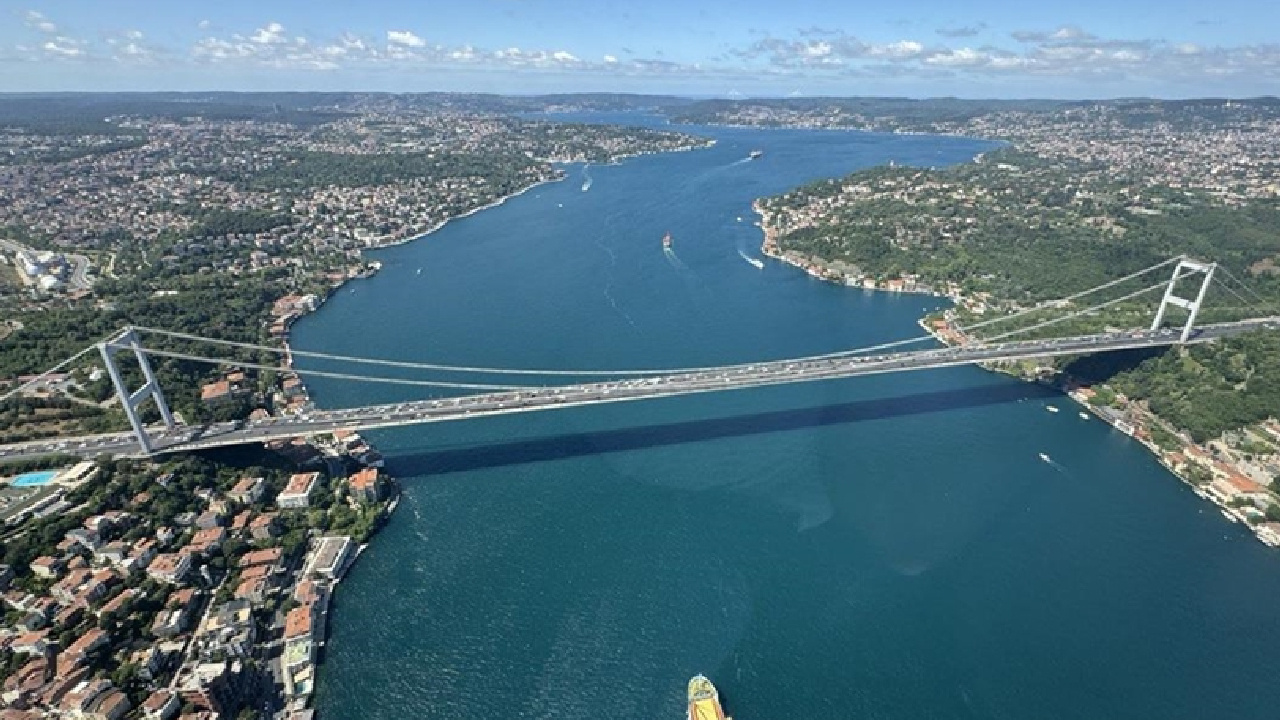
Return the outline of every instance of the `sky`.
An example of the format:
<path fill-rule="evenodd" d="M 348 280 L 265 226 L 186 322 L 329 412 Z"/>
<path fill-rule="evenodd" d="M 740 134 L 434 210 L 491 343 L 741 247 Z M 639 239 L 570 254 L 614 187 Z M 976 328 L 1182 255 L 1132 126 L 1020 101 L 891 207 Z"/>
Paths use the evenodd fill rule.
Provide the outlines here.
<path fill-rule="evenodd" d="M 1071 3 L 1028 0 L 906 0 L 872 3 L 847 0 L 595 0 L 243 0 L 0 0 L 0 92 L 119 90 L 246 90 L 462 91 L 512 93 L 611 91 L 720 97 L 862 95 L 981 97 L 985 98 L 1242 97 L 1280 94 L 1280 3 L 1275 0 L 1079 0 Z"/>

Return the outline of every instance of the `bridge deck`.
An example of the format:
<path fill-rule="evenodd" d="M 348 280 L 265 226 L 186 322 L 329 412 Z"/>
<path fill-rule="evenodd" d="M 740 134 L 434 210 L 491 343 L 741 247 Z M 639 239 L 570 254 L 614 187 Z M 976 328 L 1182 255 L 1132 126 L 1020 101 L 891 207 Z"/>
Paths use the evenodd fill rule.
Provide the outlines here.
<path fill-rule="evenodd" d="M 1179 343 L 1178 334 L 1170 329 L 940 348 L 865 356 L 783 360 L 694 372 L 474 395 L 306 413 L 300 415 L 270 418 L 250 424 L 230 423 L 156 431 L 153 437 L 156 453 L 187 451 L 331 432 L 449 421 L 495 415 L 711 392 L 987 362 L 1173 345 Z M 126 432 L 0 447 L 0 457 L 22 457 L 55 452 L 84 455 L 140 453 L 136 439 Z M 1202 326 L 1187 342 L 1199 343 L 1255 329 L 1280 327 L 1280 317 Z"/>

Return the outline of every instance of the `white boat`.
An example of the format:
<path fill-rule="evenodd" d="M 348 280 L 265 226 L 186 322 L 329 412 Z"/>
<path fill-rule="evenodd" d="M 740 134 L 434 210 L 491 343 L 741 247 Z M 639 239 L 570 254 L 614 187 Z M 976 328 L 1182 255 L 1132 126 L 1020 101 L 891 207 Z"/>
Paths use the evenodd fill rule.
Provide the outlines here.
<path fill-rule="evenodd" d="M 748 263 L 749 263 L 758 269 L 763 269 L 764 264 L 760 259 L 748 257 L 746 259 Z"/>
<path fill-rule="evenodd" d="M 1049 405 L 1045 408 L 1050 412 L 1055 413 L 1059 412 L 1059 410 L 1056 406 L 1050 405 Z"/>
<path fill-rule="evenodd" d="M 1083 420 L 1089 420 L 1089 416 L 1087 412 L 1082 411 L 1080 412 L 1079 413 L 1079 417 Z"/>
<path fill-rule="evenodd" d="M 420 275 L 422 271 L 422 268 L 418 268 L 415 274 Z"/>
<path fill-rule="evenodd" d="M 1043 461 L 1047 463 L 1052 463 L 1052 459 L 1047 454 L 1043 453 L 1039 453 L 1039 458 Z"/>

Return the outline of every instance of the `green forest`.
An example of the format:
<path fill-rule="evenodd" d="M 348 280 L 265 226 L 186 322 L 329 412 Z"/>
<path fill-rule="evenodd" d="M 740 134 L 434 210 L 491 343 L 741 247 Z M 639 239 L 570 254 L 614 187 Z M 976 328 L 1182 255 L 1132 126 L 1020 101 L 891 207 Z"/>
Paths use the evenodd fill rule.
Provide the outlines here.
<path fill-rule="evenodd" d="M 853 264 L 869 275 L 888 279 L 912 272 L 934 287 L 950 280 L 970 292 L 988 291 L 995 299 L 1030 305 L 1090 288 L 1182 254 L 1223 265 L 1200 318 L 1208 322 L 1280 313 L 1280 202 L 1258 201 L 1245 206 L 1225 206 L 1202 195 L 1156 187 L 1142 190 L 1139 203 L 1123 181 L 1100 178 L 1095 168 L 1071 167 L 1008 149 L 987 155 L 986 161 L 940 170 L 878 167 L 837 180 L 817 182 L 765 202 L 769 210 L 801 208 L 822 199 L 832 208 L 816 226 L 797 229 L 778 238 L 781 249 Z M 1107 381 L 1131 398 L 1148 401 L 1152 410 L 1200 442 L 1280 414 L 1280 332 L 1259 332 L 1208 345 L 1172 349 L 1152 356 L 1121 356 L 1122 362 L 1067 362 L 1066 371 L 1092 381 Z M 1159 294 L 1146 294 L 1097 314 L 1048 328 L 1039 333 L 1097 332 L 1106 327 L 1139 327 L 1153 317 Z M 830 204 L 852 185 L 890 189 L 850 202 Z M 1137 290 L 1168 277 L 1167 267 L 1137 283 L 1120 286 L 1116 293 Z M 999 328 L 1002 332 L 1035 322 L 1030 319 Z M 910 186 L 908 198 L 896 190 Z"/>

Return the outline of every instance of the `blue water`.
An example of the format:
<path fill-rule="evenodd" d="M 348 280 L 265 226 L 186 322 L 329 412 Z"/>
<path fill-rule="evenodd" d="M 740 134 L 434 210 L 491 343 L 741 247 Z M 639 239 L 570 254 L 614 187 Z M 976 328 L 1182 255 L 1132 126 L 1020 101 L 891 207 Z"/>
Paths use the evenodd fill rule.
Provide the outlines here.
<path fill-rule="evenodd" d="M 1271 676 L 1280 630 L 1270 598 L 1280 596 L 1280 559 L 1173 480 L 1138 445 L 1094 420 L 1044 410 L 1063 397 L 972 368 L 950 369 L 505 417 L 370 433 L 407 489 L 403 504 L 337 592 L 316 704 L 326 718 L 679 718 L 689 676 L 708 673 L 738 720 L 885 718 L 1275 718 L 1280 689 Z M 384 271 L 341 292 L 295 328 L 297 347 L 361 355 L 507 367 L 667 367 L 793 356 L 913 336 L 916 318 L 939 300 L 858 291 L 818 282 L 771 260 L 760 271 L 742 258 L 759 256 L 751 199 L 888 160 L 921 166 L 963 162 L 992 144 L 972 140 L 848 133 L 700 128 L 719 140 L 711 150 L 637 158 L 616 166 L 591 166 L 588 192 L 581 170 L 417 242 L 379 253 Z M 425 396 L 406 387 L 315 382 L 315 396 L 326 407 Z M 659 238 L 671 232 L 675 257 L 663 254 Z"/>
<path fill-rule="evenodd" d="M 10 484 L 14 487 L 29 487 L 45 485 L 58 475 L 58 471 L 41 471 L 24 473 L 14 478 Z"/>

